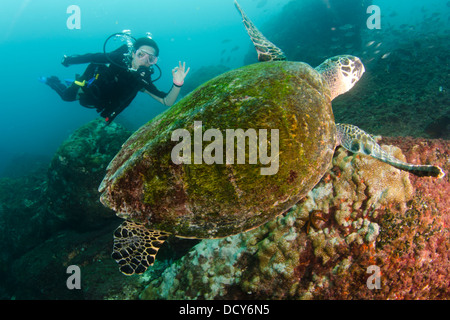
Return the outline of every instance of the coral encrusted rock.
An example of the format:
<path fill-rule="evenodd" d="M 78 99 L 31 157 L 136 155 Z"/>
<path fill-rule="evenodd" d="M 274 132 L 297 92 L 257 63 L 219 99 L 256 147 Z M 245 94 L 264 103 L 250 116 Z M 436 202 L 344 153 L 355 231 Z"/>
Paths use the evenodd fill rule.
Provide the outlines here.
<path fill-rule="evenodd" d="M 59 148 L 53 158 L 48 171 L 48 188 L 46 193 L 49 211 L 64 223 L 68 223 L 72 226 L 93 227 L 103 224 L 107 220 L 115 217 L 115 213 L 102 205 L 99 200 L 98 187 L 105 173 L 107 166 L 131 133 L 122 126 L 115 123 L 108 125 L 101 119 L 96 119 L 76 130 Z"/>
<path fill-rule="evenodd" d="M 201 241 L 192 251 L 165 270 L 161 277 L 153 280 L 140 297 L 146 299 L 329 299 L 450 299 L 449 279 L 450 275 L 450 185 L 448 176 L 449 168 L 450 142 L 442 140 L 429 140 L 406 138 L 384 138 L 381 142 L 383 148 L 401 159 L 413 163 L 441 165 L 447 175 L 442 179 L 413 176 L 369 157 L 350 154 L 340 147 L 336 152 L 331 166 L 318 185 L 301 201 L 290 210 L 276 219 L 254 230 L 222 239 Z"/>

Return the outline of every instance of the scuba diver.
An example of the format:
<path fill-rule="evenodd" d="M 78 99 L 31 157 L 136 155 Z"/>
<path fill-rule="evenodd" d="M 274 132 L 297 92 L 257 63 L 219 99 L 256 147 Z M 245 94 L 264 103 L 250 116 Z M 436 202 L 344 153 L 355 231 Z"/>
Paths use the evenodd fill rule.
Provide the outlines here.
<path fill-rule="evenodd" d="M 109 53 L 105 51 L 106 43 L 111 37 L 119 35 L 128 36 L 121 33 L 112 35 L 105 41 L 103 53 L 88 54 L 69 56 L 64 56 L 62 64 L 67 67 L 74 64 L 90 63 L 83 74 L 68 86 L 62 83 L 56 76 L 47 77 L 41 77 L 40 81 L 48 85 L 57 92 L 64 101 L 73 101 L 78 100 L 83 107 L 96 109 L 108 124 L 131 103 L 139 91 L 145 92 L 165 106 L 170 106 L 174 104 L 190 68 L 186 69 L 185 62 L 172 70 L 173 80 L 173 85 L 169 92 L 165 93 L 157 89 L 152 80 L 153 68 L 157 62 L 159 54 L 159 47 L 153 39 L 146 37 L 135 39 L 129 36 L 134 42 L 128 41 L 128 45 L 124 44 L 117 49 Z"/>

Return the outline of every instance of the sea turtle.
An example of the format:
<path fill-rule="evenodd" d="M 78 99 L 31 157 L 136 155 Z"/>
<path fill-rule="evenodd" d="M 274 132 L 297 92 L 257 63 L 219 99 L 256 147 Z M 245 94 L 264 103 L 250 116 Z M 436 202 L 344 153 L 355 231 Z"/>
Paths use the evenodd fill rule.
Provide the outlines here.
<path fill-rule="evenodd" d="M 352 125 L 335 124 L 330 100 L 351 89 L 364 72 L 364 66 L 357 57 L 347 55 L 330 58 L 314 69 L 305 63 L 287 61 L 281 50 L 271 43 L 258 31 L 236 2 L 235 4 L 242 16 L 246 28 L 258 52 L 259 60 L 265 61 L 227 72 L 205 83 L 165 112 L 149 122 L 132 135 L 107 168 L 107 173 L 99 188 L 102 203 L 116 211 L 118 216 L 126 219 L 115 231 L 112 257 L 118 262 L 121 271 L 127 275 L 143 273 L 154 261 L 158 250 L 170 234 L 183 238 L 218 238 L 240 233 L 259 226 L 285 212 L 306 195 L 319 181 L 329 166 L 336 146 L 341 145 L 351 151 L 369 155 L 402 169 L 426 175 L 443 176 L 442 170 L 434 166 L 420 166 L 404 163 L 385 153 L 368 134 Z"/>

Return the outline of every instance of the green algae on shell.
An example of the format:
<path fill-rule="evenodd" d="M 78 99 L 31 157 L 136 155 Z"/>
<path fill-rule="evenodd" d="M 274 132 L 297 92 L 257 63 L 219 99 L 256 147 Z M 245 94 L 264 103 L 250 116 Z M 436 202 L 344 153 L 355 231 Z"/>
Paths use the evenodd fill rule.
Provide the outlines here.
<path fill-rule="evenodd" d="M 267 222 L 288 209 L 303 197 L 320 179 L 330 163 L 336 142 L 335 128 L 329 90 L 319 74 L 306 63 L 282 61 L 251 65 L 227 72 L 207 82 L 164 113 L 154 119 L 137 131 L 126 143 L 109 167 L 108 172 L 100 188 L 102 202 L 116 211 L 119 216 L 143 223 L 149 223 L 151 228 L 171 233 L 181 237 L 210 238 L 221 237 L 246 231 Z M 193 164 L 174 164 L 170 153 L 177 143 L 170 138 L 175 129 L 187 129 L 193 137 L 195 121 L 202 121 L 202 130 L 219 129 L 225 137 L 226 129 L 256 129 L 279 129 L 279 168 L 277 174 L 261 175 L 262 164 Z M 227 147 L 223 138 L 223 151 Z M 203 142 L 203 147 L 207 146 L 209 142 Z"/>

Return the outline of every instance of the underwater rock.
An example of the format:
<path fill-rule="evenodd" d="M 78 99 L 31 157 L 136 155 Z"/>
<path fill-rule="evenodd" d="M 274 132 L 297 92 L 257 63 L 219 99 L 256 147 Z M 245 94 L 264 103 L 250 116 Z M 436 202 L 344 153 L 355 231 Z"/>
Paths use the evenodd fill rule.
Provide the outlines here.
<path fill-rule="evenodd" d="M 112 242 L 111 234 L 116 227 L 116 223 L 111 223 L 103 228 L 81 233 L 71 230 L 65 230 L 57 233 L 11 263 L 11 269 L 9 273 L 8 294 L 16 299 L 49 299 L 53 300 L 80 299 L 136 299 L 139 292 L 144 286 L 139 278 L 124 277 L 117 270 L 116 263 L 110 258 Z M 68 266 L 78 266 L 80 270 L 80 289 L 68 290 L 67 281 L 72 274 L 67 272 Z"/>
<path fill-rule="evenodd" d="M 315 67 L 327 57 L 339 54 L 348 53 L 360 57 L 366 68 L 366 74 L 350 92 L 333 100 L 333 110 L 336 122 L 353 124 L 368 132 L 379 134 L 385 136 L 406 136 L 449 139 L 450 129 L 448 112 L 450 103 L 449 77 L 450 71 L 449 55 L 450 45 L 450 35 L 448 31 L 448 23 L 431 23 L 418 14 L 418 21 L 405 30 L 406 25 L 398 26 L 394 23 L 379 30 L 368 29 L 366 23 L 369 16 L 365 11 L 373 1 L 362 0 L 350 1 L 291 1 L 261 29 L 270 41 L 277 44 L 291 61 L 304 61 Z M 256 56 L 253 46 L 249 45 L 248 53 L 244 60 L 244 64 L 256 63 Z"/>
<path fill-rule="evenodd" d="M 3 287 L 3 281 L 8 273 L 9 263 L 13 259 L 36 245 L 36 242 L 44 238 L 52 228 L 56 221 L 50 219 L 45 219 L 45 213 L 42 204 L 42 191 L 45 187 L 46 173 L 46 168 L 41 170 L 32 172 L 33 174 L 16 178 L 0 178 L 0 262 L 0 287 Z"/>
<path fill-rule="evenodd" d="M 105 126 L 103 120 L 99 119 L 87 124 L 79 129 L 61 145 L 49 166 L 40 166 L 41 170 L 35 170 L 30 174 L 15 178 L 0 178 L 0 259 L 2 263 L 0 267 L 0 287 L 8 289 L 2 295 L 8 299 L 13 295 L 17 297 L 37 297 L 57 299 L 64 297 L 40 295 L 39 288 L 45 288 L 48 293 L 52 286 L 64 284 L 66 282 L 49 281 L 57 272 L 62 280 L 66 275 L 59 269 L 52 269 L 56 263 L 61 264 L 56 257 L 61 248 L 51 244 L 65 243 L 63 250 L 68 250 L 69 244 L 58 234 L 65 228 L 81 231 L 88 229 L 102 227 L 118 218 L 114 214 L 99 203 L 97 188 L 105 172 L 106 166 L 130 134 L 127 130 L 116 124 Z M 70 238 L 70 246 L 76 246 L 77 235 Z M 107 255 L 109 259 L 111 246 L 109 242 Z M 19 285 L 23 291 L 14 293 Z M 79 242 L 84 241 L 83 236 L 79 236 Z M 40 287 L 35 283 L 42 282 Z M 107 238 L 111 241 L 109 232 Z"/>
<path fill-rule="evenodd" d="M 450 199 L 449 169 L 450 142 L 442 140 L 429 140 L 406 138 L 383 138 L 384 148 L 398 157 L 411 163 L 433 164 L 442 166 L 447 175 L 442 179 L 416 177 L 366 156 L 355 156 L 340 148 L 336 151 L 332 165 L 320 182 L 308 195 L 289 211 L 259 228 L 240 234 L 222 239 L 201 241 L 192 251 L 166 269 L 160 277 L 153 280 L 141 294 L 142 299 L 364 299 L 448 299 L 450 295 L 448 284 L 450 269 Z M 372 270 L 379 270 L 379 282 L 375 282 Z"/>
<path fill-rule="evenodd" d="M 89 228 L 103 225 L 107 220 L 115 218 L 115 213 L 105 207 L 100 203 L 97 189 L 104 175 L 108 164 L 124 143 L 131 133 L 121 126 L 115 123 L 108 125 L 101 119 L 96 119 L 76 130 L 59 148 L 55 154 L 48 170 L 48 185 L 46 193 L 48 210 L 62 222 L 66 224 L 70 224 L 72 228 Z"/>
<path fill-rule="evenodd" d="M 443 116 L 431 123 L 425 128 L 425 132 L 426 132 L 433 138 L 437 138 L 450 139 L 450 110 L 449 110 L 446 115 Z"/>
<path fill-rule="evenodd" d="M 369 132 L 385 136 L 407 136 L 437 139 L 438 138 L 449 139 L 449 119 L 450 91 L 447 84 L 450 72 L 450 65 L 448 61 L 448 53 L 450 49 L 449 36 L 434 35 L 421 39 L 421 46 L 416 46 L 413 41 L 398 44 L 397 48 L 392 49 L 388 59 L 377 58 L 373 59 L 361 54 L 361 58 L 366 67 L 366 74 L 351 91 L 333 101 L 333 110 L 337 122 L 351 123 Z M 362 111 L 365 116 L 360 116 Z"/>

